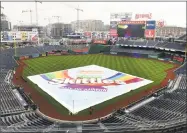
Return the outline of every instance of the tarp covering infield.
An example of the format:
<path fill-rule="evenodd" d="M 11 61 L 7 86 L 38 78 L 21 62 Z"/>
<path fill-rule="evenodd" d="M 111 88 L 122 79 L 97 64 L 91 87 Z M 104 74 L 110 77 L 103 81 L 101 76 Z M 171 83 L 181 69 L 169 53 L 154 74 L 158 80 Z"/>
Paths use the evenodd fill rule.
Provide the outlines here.
<path fill-rule="evenodd" d="M 113 98 L 119 96 L 132 90 L 134 90 L 146 85 L 152 83 L 153 81 L 145 79 L 131 75 L 106 68 L 95 65 L 91 65 L 87 66 L 75 68 L 48 73 L 37 75 L 27 77 L 29 78 L 32 82 L 36 84 L 44 91 L 65 107 L 74 114 L 85 109 Z"/>

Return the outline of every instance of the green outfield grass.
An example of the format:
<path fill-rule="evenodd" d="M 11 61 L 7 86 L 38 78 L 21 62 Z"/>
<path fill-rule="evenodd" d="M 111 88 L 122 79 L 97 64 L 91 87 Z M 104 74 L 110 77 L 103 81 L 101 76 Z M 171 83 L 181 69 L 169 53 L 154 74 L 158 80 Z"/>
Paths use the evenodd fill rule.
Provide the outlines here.
<path fill-rule="evenodd" d="M 33 88 L 37 90 L 43 96 L 47 99 L 50 104 L 52 104 L 57 111 L 64 115 L 68 115 L 68 110 L 46 93 L 44 92 L 37 86 L 27 79 L 27 76 L 35 75 L 45 73 L 68 69 L 78 67 L 94 64 L 115 70 L 133 75 L 144 78 L 154 81 L 154 82 L 150 84 L 140 88 L 132 92 L 127 93 L 120 96 L 107 101 L 103 103 L 99 104 L 95 106 L 94 107 L 95 110 L 100 110 L 104 108 L 110 104 L 113 104 L 118 101 L 123 99 L 128 96 L 134 95 L 134 93 L 138 93 L 140 91 L 151 88 L 153 86 L 160 84 L 163 79 L 165 78 L 166 74 L 165 70 L 166 70 L 173 67 L 173 65 L 153 60 L 137 58 L 125 57 L 114 56 L 98 54 L 99 55 L 80 55 L 74 56 L 76 55 L 62 56 L 51 56 L 26 60 L 25 63 L 29 66 L 24 69 L 23 75 L 24 79 L 26 79 Z M 80 112 L 76 115 L 88 115 L 88 110 L 84 110 Z"/>

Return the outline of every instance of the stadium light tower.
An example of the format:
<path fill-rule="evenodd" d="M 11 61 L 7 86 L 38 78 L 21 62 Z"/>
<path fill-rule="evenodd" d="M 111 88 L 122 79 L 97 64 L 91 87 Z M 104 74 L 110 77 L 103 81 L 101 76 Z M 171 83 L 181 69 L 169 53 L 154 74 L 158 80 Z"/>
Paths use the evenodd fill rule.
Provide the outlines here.
<path fill-rule="evenodd" d="M 32 26 L 32 12 L 34 12 L 30 9 L 31 10 L 22 10 L 22 13 L 25 13 L 30 12 L 30 21 Z"/>
<path fill-rule="evenodd" d="M 49 17 L 45 18 L 44 19 L 44 20 L 48 20 L 48 26 L 50 30 L 51 28 L 51 18 Z M 46 34 L 47 34 L 47 33 L 46 32 Z"/>
<path fill-rule="evenodd" d="M 36 19 L 36 24 L 38 27 L 38 10 L 37 3 L 39 2 L 41 4 L 43 3 L 40 1 L 35 0 L 35 7 Z"/>

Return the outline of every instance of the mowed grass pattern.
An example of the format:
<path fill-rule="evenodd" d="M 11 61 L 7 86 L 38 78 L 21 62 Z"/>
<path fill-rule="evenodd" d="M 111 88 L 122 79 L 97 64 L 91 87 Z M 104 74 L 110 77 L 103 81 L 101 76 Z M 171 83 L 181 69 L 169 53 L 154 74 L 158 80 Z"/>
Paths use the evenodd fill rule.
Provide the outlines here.
<path fill-rule="evenodd" d="M 51 97 L 30 81 L 27 78 L 27 76 L 35 75 L 45 73 L 57 71 L 62 70 L 79 67 L 93 64 L 122 72 L 140 77 L 154 81 L 154 82 L 150 84 L 140 88 L 134 91 L 120 96 L 104 102 L 95 106 L 94 105 L 94 110 L 99 110 L 109 105 L 109 104 L 113 104 L 117 101 L 119 100 L 123 100 L 126 96 L 130 96 L 143 90 L 151 88 L 153 86 L 160 84 L 162 80 L 166 77 L 166 73 L 165 70 L 166 70 L 173 67 L 173 65 L 162 62 L 161 62 L 154 60 L 127 57 L 115 56 L 105 55 L 100 54 L 96 55 L 83 55 L 55 56 L 51 56 L 26 60 L 25 62 L 29 67 L 24 68 L 23 76 L 31 85 L 32 86 L 47 99 L 50 104 L 54 105 L 54 108 L 59 112 L 65 115 L 68 115 L 68 110 L 65 108 Z M 85 110 L 80 112 L 76 115 L 88 115 L 88 112 L 89 111 Z"/>

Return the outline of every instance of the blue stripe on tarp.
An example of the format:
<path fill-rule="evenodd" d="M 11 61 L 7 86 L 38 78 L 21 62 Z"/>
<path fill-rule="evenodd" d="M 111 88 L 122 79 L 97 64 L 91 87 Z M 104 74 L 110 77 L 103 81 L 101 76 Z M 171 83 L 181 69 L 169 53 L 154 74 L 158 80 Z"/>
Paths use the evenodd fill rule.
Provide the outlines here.
<path fill-rule="evenodd" d="M 41 77 L 48 81 L 50 81 L 50 79 L 45 75 L 40 75 Z"/>
<path fill-rule="evenodd" d="M 114 80 L 122 77 L 122 76 L 126 76 L 124 75 L 126 74 L 118 73 L 106 79 Z"/>

